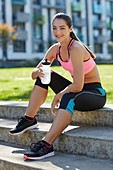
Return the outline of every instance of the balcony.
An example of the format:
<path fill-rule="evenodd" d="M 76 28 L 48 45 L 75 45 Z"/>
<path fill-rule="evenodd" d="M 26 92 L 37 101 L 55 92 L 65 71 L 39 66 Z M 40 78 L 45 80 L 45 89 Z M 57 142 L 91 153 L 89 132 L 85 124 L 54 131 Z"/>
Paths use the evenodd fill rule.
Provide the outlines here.
<path fill-rule="evenodd" d="M 76 27 L 82 27 L 86 25 L 86 19 L 80 18 L 79 18 L 74 17 L 73 20 L 73 26 Z"/>
<path fill-rule="evenodd" d="M 101 43 L 99 44 L 106 42 L 108 42 L 110 40 L 110 36 L 102 35 L 98 35 L 100 36 L 94 37 L 94 43 Z"/>
<path fill-rule="evenodd" d="M 15 5 L 26 5 L 26 0 L 12 0 L 12 4 Z"/>
<path fill-rule="evenodd" d="M 98 20 L 93 22 L 93 27 L 96 28 L 105 28 L 107 25 L 106 21 Z"/>
<path fill-rule="evenodd" d="M 106 11 L 107 16 L 113 19 L 113 12 L 109 10 Z"/>
<path fill-rule="evenodd" d="M 102 5 L 94 4 L 93 7 L 93 12 L 97 14 L 102 14 L 104 11 Z"/>
<path fill-rule="evenodd" d="M 64 11 L 65 7 L 65 6 L 58 5 L 54 5 L 48 4 L 47 5 L 43 4 L 42 7 L 43 8 L 54 9 L 58 10 L 56 9 L 63 9 Z"/>
<path fill-rule="evenodd" d="M 83 6 L 81 2 L 72 2 L 71 7 L 73 12 L 74 11 L 78 11 L 76 12 L 83 11 Z"/>
<path fill-rule="evenodd" d="M 23 30 L 17 30 L 17 40 L 23 40 L 24 41 L 25 40 L 26 42 L 27 38 L 27 31 Z"/>
<path fill-rule="evenodd" d="M 29 14 L 22 12 L 18 11 L 14 16 L 14 21 L 20 23 L 24 23 L 29 21 Z"/>

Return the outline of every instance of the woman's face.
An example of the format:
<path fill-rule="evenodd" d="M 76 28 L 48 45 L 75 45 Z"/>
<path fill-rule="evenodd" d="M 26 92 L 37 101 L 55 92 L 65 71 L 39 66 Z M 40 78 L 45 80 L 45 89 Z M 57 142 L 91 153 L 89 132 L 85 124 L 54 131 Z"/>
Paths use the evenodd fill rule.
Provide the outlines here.
<path fill-rule="evenodd" d="M 72 32 L 72 27 L 69 28 L 66 23 L 65 20 L 61 19 L 55 19 L 52 24 L 52 32 L 57 42 L 62 42 L 66 40 L 67 39 L 69 39 L 70 35 L 71 30 Z"/>

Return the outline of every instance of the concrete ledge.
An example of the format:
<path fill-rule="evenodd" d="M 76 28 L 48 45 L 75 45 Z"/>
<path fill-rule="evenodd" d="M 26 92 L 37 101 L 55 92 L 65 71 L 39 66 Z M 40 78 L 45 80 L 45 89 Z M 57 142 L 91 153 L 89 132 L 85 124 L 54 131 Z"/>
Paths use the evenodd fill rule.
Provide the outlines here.
<path fill-rule="evenodd" d="M 25 161 L 23 158 L 23 153 L 24 153 L 26 149 L 23 149 L 16 146 L 8 146 L 5 144 L 0 144 L 0 170 L 21 170 L 19 169 L 26 170 L 113 170 L 113 166 L 112 161 L 108 160 L 97 159 L 93 159 L 88 157 L 82 156 L 78 156 L 71 154 L 65 154 L 57 152 L 55 152 L 55 156 L 50 158 L 46 158 L 46 159 L 39 161 Z"/>
<path fill-rule="evenodd" d="M 75 125 L 98 126 L 109 126 L 113 127 L 113 105 L 105 105 L 105 107 L 101 109 L 93 111 L 85 112 L 75 111 L 71 124 Z M 0 101 L 0 117 L 3 118 L 13 119 L 17 119 L 22 116 L 23 116 L 27 107 L 28 103 L 29 102 L 23 102 L 5 101 Z M 44 103 L 40 108 L 37 113 L 37 119 L 38 121 L 47 122 L 52 122 L 54 118 L 55 117 L 51 114 L 50 107 L 50 103 Z"/>

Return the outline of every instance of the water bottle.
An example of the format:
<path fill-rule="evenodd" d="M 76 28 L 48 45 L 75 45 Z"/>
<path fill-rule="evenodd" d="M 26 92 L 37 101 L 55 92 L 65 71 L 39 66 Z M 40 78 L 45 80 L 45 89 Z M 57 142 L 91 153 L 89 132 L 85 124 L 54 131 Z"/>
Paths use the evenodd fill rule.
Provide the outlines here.
<path fill-rule="evenodd" d="M 50 63 L 46 58 L 42 63 L 42 68 L 44 75 L 44 76 L 41 80 L 42 83 L 45 84 L 49 84 L 51 80 L 51 74 Z"/>

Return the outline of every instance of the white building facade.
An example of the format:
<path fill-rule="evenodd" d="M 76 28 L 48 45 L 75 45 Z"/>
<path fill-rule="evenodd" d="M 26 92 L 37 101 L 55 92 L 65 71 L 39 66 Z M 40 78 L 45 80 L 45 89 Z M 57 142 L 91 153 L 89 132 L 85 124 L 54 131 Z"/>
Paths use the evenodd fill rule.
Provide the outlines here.
<path fill-rule="evenodd" d="M 78 37 L 94 51 L 97 56 L 101 58 L 108 59 L 111 57 L 108 50 L 108 42 L 113 40 L 113 0 L 0 0 L 0 23 L 6 23 L 10 26 L 16 25 L 17 29 L 18 37 L 16 41 L 15 41 L 13 45 L 9 45 L 7 51 L 7 56 L 8 60 L 30 60 L 36 58 L 42 58 L 49 46 L 55 42 L 51 32 L 51 20 L 54 15 L 59 12 L 64 12 L 68 14 L 72 17 L 74 30 Z M 0 60 L 2 60 L 2 53 L 0 49 Z"/>

